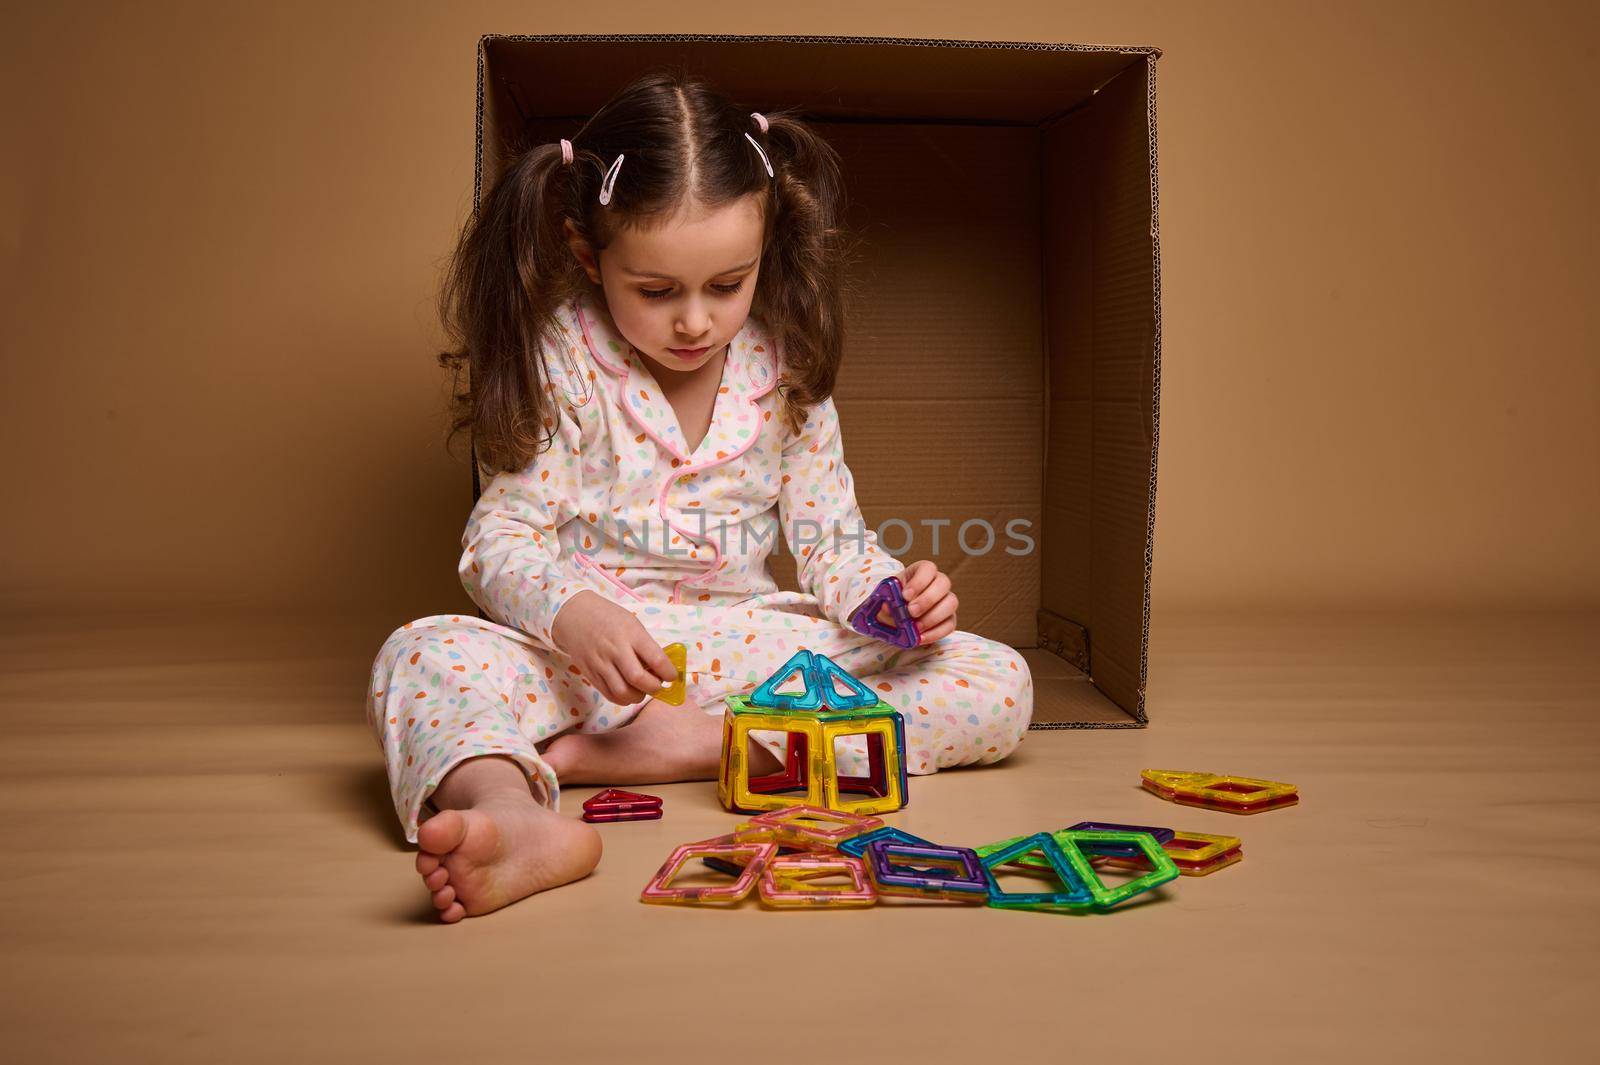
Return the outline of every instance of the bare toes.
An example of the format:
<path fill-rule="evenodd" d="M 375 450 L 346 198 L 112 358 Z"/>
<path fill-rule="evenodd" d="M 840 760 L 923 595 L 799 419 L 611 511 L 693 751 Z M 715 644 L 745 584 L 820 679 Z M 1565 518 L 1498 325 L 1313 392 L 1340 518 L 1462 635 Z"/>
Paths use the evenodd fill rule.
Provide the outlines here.
<path fill-rule="evenodd" d="M 430 891 L 437 891 L 447 884 L 449 880 L 448 870 L 441 866 L 424 878 L 424 883 Z"/>
<path fill-rule="evenodd" d="M 433 893 L 432 902 L 436 909 L 445 910 L 455 902 L 456 896 L 454 888 L 448 884 Z"/>
<path fill-rule="evenodd" d="M 419 826 L 418 833 L 419 850 L 437 855 L 445 855 L 455 850 L 467 836 L 467 821 L 458 810 L 447 809 L 433 816 Z"/>
<path fill-rule="evenodd" d="M 458 902 L 453 902 L 445 909 L 440 911 L 439 916 L 441 921 L 445 923 L 454 923 L 460 921 L 465 915 L 465 908 Z"/>
<path fill-rule="evenodd" d="M 440 856 L 425 851 L 419 851 L 416 860 L 417 872 L 426 877 L 441 867 Z"/>

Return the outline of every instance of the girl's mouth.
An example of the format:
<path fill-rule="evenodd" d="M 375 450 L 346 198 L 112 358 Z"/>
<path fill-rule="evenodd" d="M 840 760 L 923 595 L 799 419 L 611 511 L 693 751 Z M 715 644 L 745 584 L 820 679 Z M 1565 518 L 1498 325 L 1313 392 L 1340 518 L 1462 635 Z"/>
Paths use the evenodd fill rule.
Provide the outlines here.
<path fill-rule="evenodd" d="M 709 350 L 709 345 L 703 347 L 691 349 L 673 348 L 667 349 L 678 357 L 686 359 L 695 358 Z"/>

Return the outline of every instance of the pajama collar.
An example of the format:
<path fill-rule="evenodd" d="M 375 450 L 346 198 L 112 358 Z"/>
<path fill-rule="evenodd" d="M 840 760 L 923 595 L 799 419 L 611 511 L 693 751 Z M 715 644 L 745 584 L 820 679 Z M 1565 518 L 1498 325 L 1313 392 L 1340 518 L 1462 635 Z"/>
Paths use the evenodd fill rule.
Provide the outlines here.
<path fill-rule="evenodd" d="M 756 402 L 777 386 L 776 344 L 754 316 L 749 317 L 728 346 L 721 384 L 707 435 L 691 454 L 674 412 L 655 378 L 630 343 L 614 330 L 608 313 L 598 305 L 593 294 L 585 294 L 576 301 L 577 319 L 594 362 L 608 374 L 616 403 L 626 411 L 642 433 L 676 459 L 677 475 L 737 458 L 757 441 L 764 414 Z"/>

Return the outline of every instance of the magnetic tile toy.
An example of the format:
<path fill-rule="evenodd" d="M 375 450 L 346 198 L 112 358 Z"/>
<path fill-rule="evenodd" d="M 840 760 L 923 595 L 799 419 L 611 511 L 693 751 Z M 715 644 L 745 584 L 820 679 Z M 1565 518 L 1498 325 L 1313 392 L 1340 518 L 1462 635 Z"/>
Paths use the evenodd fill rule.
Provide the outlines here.
<path fill-rule="evenodd" d="M 899 577 L 891 576 L 883 579 L 868 598 L 849 617 L 851 627 L 857 632 L 880 639 L 907 649 L 917 647 L 921 638 L 916 621 L 910 614 Z M 893 620 L 891 624 L 886 624 L 879 618 L 880 608 L 888 607 Z"/>
<path fill-rule="evenodd" d="M 823 805 L 837 810 L 868 814 L 888 813 L 901 809 L 909 802 L 904 717 L 885 703 L 879 703 L 872 716 L 822 722 L 823 762 Z M 867 757 L 866 774 L 859 776 L 846 776 L 838 767 L 835 744 L 840 738 L 863 736 Z"/>
<path fill-rule="evenodd" d="M 1089 821 L 1083 821 L 1068 827 L 1074 831 L 1090 830 L 1130 832 L 1142 832 L 1151 835 L 1157 843 L 1164 844 L 1174 838 L 1174 830 L 1169 828 L 1120 824 Z M 1135 847 L 1129 846 L 1114 846 L 1108 850 L 1091 852 L 1109 854 L 1113 853 L 1123 856 L 1132 856 L 1141 852 Z"/>
<path fill-rule="evenodd" d="M 992 905 L 1019 908 L 1072 911 L 1113 908 L 1133 896 L 1152 889 L 1177 878 L 1179 870 L 1154 839 L 1147 832 L 1112 832 L 1069 829 L 999 842 L 977 849 L 991 875 L 997 866 L 1013 866 L 1032 849 L 1042 852 L 1060 883 L 1067 889 L 1065 893 L 1005 893 L 995 885 Z M 1145 874 L 1123 884 L 1108 888 L 1092 866 L 1087 848 L 1105 849 L 1109 845 L 1135 846 L 1151 867 Z"/>
<path fill-rule="evenodd" d="M 801 714 L 751 708 L 742 696 L 728 696 L 724 720 L 719 795 L 726 809 L 753 812 L 803 803 L 868 814 L 892 812 L 907 806 L 909 781 L 905 758 L 905 718 L 884 702 L 869 708 Z M 778 732 L 787 735 L 785 765 L 777 772 L 761 776 L 749 776 L 748 745 L 751 732 Z M 863 736 L 867 759 L 865 776 L 843 775 L 839 772 L 835 746 L 839 738 Z"/>
<path fill-rule="evenodd" d="M 581 808 L 585 811 L 608 812 L 625 812 L 659 809 L 664 805 L 661 797 L 613 788 L 607 788 L 584 801 Z"/>
<path fill-rule="evenodd" d="M 821 746 L 821 725 L 812 718 L 766 712 L 748 707 L 739 697 L 729 696 L 724 716 L 718 794 L 724 809 L 757 812 L 799 804 L 820 805 L 823 801 L 822 772 L 812 772 L 813 765 L 821 762 L 821 751 L 813 759 L 812 750 Z M 783 769 L 773 774 L 754 776 L 750 773 L 748 753 L 751 733 L 757 731 L 780 732 L 787 737 L 786 761 Z"/>
<path fill-rule="evenodd" d="M 700 859 L 705 866 L 714 870 L 737 878 L 744 871 L 744 866 L 729 861 L 721 858 L 707 856 Z"/>
<path fill-rule="evenodd" d="M 1080 822 L 1080 825 L 1099 824 L 1100 829 L 1085 829 L 1078 826 L 1049 834 L 1069 856 L 1075 846 L 1084 853 L 1092 870 L 1103 866 L 1151 873 L 1156 868 L 1147 857 L 1150 848 L 1158 848 L 1172 858 L 1171 843 L 1160 843 L 1158 833 L 1175 839 L 1186 835 L 1170 829 L 1158 829 L 1141 826 L 1113 826 L 1108 823 Z M 1023 855 L 1004 864 L 1007 869 L 1032 875 L 1048 875 L 1053 870 L 1043 854 L 1036 852 Z M 1088 878 L 1091 888 L 1103 885 L 1096 876 Z M 990 845 L 998 847 L 1016 842 L 1017 837 Z M 1183 872 L 1183 865 L 1174 860 L 1174 867 Z M 1103 898 L 1092 891 L 1091 895 L 1097 900 Z M 1116 905 L 1096 901 L 1095 905 Z M 1162 878 L 1150 886 L 1166 882 Z M 1213 837 L 1225 840 L 1232 837 Z"/>
<path fill-rule="evenodd" d="M 1070 857 L 1055 841 L 1049 833 L 1041 832 L 998 842 L 975 849 L 989 878 L 989 905 L 998 908 L 1059 910 L 1088 908 L 1094 902 L 1087 882 L 1094 875 L 1081 851 L 1074 847 Z M 1016 892 L 1001 889 L 993 874 L 994 868 L 1008 864 L 1038 850 L 1048 863 L 1058 890 L 1033 892 Z"/>
<path fill-rule="evenodd" d="M 835 847 L 842 841 L 884 827 L 880 818 L 853 814 L 816 806 L 802 805 L 759 814 L 735 829 L 735 836 L 742 841 L 754 835 L 771 836 L 775 842 L 814 847 L 820 845 Z"/>
<path fill-rule="evenodd" d="M 783 666 L 749 693 L 747 700 L 749 706 L 769 710 L 817 710 L 823 706 L 821 689 L 815 684 L 812 652 L 801 648 Z M 796 675 L 799 677 L 804 689 L 801 693 L 781 692 L 777 690 Z"/>
<path fill-rule="evenodd" d="M 1242 850 L 1233 850 L 1206 861 L 1195 863 L 1174 862 L 1181 876 L 1192 877 L 1205 876 L 1241 861 L 1243 857 Z M 1138 858 L 1103 857 L 1094 859 L 1097 868 L 1102 864 L 1111 867 L 1141 871 L 1149 871 L 1149 865 Z"/>
<path fill-rule="evenodd" d="M 990 897 L 991 881 L 977 853 L 971 849 L 904 844 L 888 839 L 877 839 L 867 844 L 862 858 L 873 885 L 880 896 L 977 903 L 987 903 Z"/>
<path fill-rule="evenodd" d="M 1088 869 L 1088 874 L 1084 879 L 1090 891 L 1093 906 L 1100 909 L 1112 908 L 1132 897 L 1174 880 L 1180 875 L 1177 867 L 1151 835 L 1145 832 L 1125 832 L 1074 830 L 1065 830 L 1052 834 L 1053 841 L 1062 848 L 1076 869 Z M 1131 844 L 1139 849 L 1151 870 L 1127 882 L 1108 888 L 1087 862 L 1087 848 L 1094 847 L 1104 849 L 1107 844 Z M 1084 857 L 1080 866 L 1071 860 L 1074 852 Z"/>
<path fill-rule="evenodd" d="M 1233 850 L 1208 861 L 1194 864 L 1182 864 L 1178 863 L 1180 874 L 1184 876 L 1205 876 L 1224 868 L 1228 867 L 1241 861 L 1243 857 L 1242 850 Z"/>
<path fill-rule="evenodd" d="M 1241 841 L 1236 837 L 1184 832 L 1175 833 L 1175 838 L 1162 846 L 1183 876 L 1203 876 L 1236 863 L 1242 859 Z M 1095 860 L 1114 867 L 1147 871 L 1151 867 L 1141 857 L 1108 857 Z"/>
<path fill-rule="evenodd" d="M 1300 799 L 1295 785 L 1261 779 L 1192 772 L 1148 769 L 1141 771 L 1141 786 L 1162 798 L 1181 804 L 1231 813 L 1250 814 L 1296 804 Z"/>
<path fill-rule="evenodd" d="M 1238 837 L 1187 832 L 1178 832 L 1173 839 L 1162 845 L 1165 851 L 1179 866 L 1209 862 L 1241 848 L 1242 842 Z"/>
<path fill-rule="evenodd" d="M 752 892 L 767 862 L 777 855 L 776 843 L 761 843 L 721 842 L 713 840 L 686 844 L 677 848 L 651 879 L 641 893 L 641 901 L 666 904 L 736 904 Z M 740 866 L 738 877 L 732 884 L 683 888 L 671 888 L 670 882 L 692 858 L 720 857 Z"/>
<path fill-rule="evenodd" d="M 824 711 L 839 711 L 874 707 L 879 701 L 878 696 L 867 686 L 824 654 L 801 648 L 782 667 L 743 698 L 748 706 L 770 711 L 816 712 Z M 805 689 L 800 693 L 779 691 L 789 680 L 798 675 Z"/>
<path fill-rule="evenodd" d="M 1041 876 L 1049 878 L 1058 876 L 1055 866 L 1041 848 L 1032 848 L 1001 864 L 1011 871 Z M 1028 838 L 1026 835 L 1007 838 L 977 849 L 980 857 Z M 1091 855 L 1091 861 L 1099 860 L 1098 856 Z M 1130 848 L 1130 853 L 1138 853 Z"/>
<path fill-rule="evenodd" d="M 710 856 L 699 859 L 705 866 L 727 875 L 738 876 L 744 866 L 738 862 Z M 778 856 L 812 853 L 822 855 L 832 855 L 837 853 L 832 848 L 820 847 L 813 848 L 779 844 L 778 849 Z M 729 834 L 726 840 L 742 842 L 774 842 L 758 834 L 751 835 L 748 839 L 738 839 L 735 834 Z"/>
<path fill-rule="evenodd" d="M 717 857 L 715 853 L 709 853 L 699 857 L 702 864 L 714 870 L 738 878 L 744 871 L 745 863 L 734 857 Z M 694 842 L 699 844 L 723 847 L 743 842 L 770 842 L 770 840 L 758 840 L 740 841 L 734 833 L 730 833 Z M 779 847 L 778 853 L 783 853 L 783 848 Z"/>
<path fill-rule="evenodd" d="M 837 851 L 853 857 L 862 857 L 867 845 L 879 839 L 888 839 L 894 842 L 917 846 L 932 847 L 938 845 L 893 826 L 886 826 L 867 833 L 847 839 L 838 844 Z"/>
<path fill-rule="evenodd" d="M 582 819 L 592 823 L 659 819 L 662 815 L 663 801 L 658 797 L 611 788 L 596 794 L 582 804 Z"/>
<path fill-rule="evenodd" d="M 614 813 L 585 811 L 581 816 L 582 821 L 592 823 L 606 823 L 653 820 L 661 819 L 664 813 L 659 809 L 652 810 Z"/>
<path fill-rule="evenodd" d="M 876 891 L 866 876 L 861 860 L 841 855 L 797 854 L 769 859 L 759 880 L 759 896 L 762 903 L 782 908 L 823 908 L 872 905 L 876 900 Z M 844 888 L 818 885 L 814 881 L 840 875 L 850 877 L 851 885 Z"/>
<path fill-rule="evenodd" d="M 675 642 L 664 646 L 663 651 L 672 663 L 677 673 L 676 679 L 668 686 L 655 692 L 653 697 L 664 703 L 672 705 L 682 705 L 686 697 L 686 674 L 687 652 L 686 644 Z"/>
<path fill-rule="evenodd" d="M 821 695 L 822 702 L 828 709 L 841 710 L 868 708 L 875 706 L 880 700 L 877 694 L 861 681 L 845 670 L 823 653 L 817 652 L 812 655 L 813 670 L 812 678 Z M 842 685 L 849 694 L 841 694 L 837 688 Z"/>
<path fill-rule="evenodd" d="M 1007 868 L 1015 872 L 1040 873 L 1049 876 L 1055 876 L 1054 867 L 1041 850 L 1031 848 L 1002 863 Z M 996 841 L 976 849 L 981 859 L 1001 849 L 1026 839 L 1029 835 L 1020 835 Z"/>
<path fill-rule="evenodd" d="M 905 756 L 905 727 L 903 715 L 881 700 L 869 705 L 827 706 L 829 700 L 849 702 L 872 696 L 871 690 L 827 658 L 802 649 L 771 677 L 748 696 L 726 696 L 718 790 L 719 799 L 727 810 L 758 812 L 800 805 L 820 806 L 854 813 L 877 814 L 901 809 L 907 804 L 909 779 Z M 784 763 L 780 770 L 756 777 L 750 774 L 749 743 L 753 732 L 774 732 L 786 735 Z M 840 774 L 835 745 L 842 738 L 862 736 L 866 752 L 866 774 L 858 776 Z M 779 682 L 797 671 L 808 677 L 807 692 L 802 696 L 774 692 Z M 806 705 L 760 706 L 756 699 L 793 700 Z M 856 688 L 851 696 L 840 696 L 835 682 Z"/>

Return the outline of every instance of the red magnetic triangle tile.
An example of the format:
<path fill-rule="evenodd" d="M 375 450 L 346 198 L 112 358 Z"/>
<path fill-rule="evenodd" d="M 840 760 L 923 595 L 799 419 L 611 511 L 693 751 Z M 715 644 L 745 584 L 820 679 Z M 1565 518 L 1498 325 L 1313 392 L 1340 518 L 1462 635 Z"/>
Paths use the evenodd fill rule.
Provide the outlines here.
<path fill-rule="evenodd" d="M 657 796 L 614 788 L 608 788 L 594 796 L 597 801 L 610 802 L 658 802 L 663 801 Z"/>
<path fill-rule="evenodd" d="M 598 823 L 636 821 L 660 819 L 663 815 L 662 810 L 658 807 L 649 809 L 640 809 L 627 812 L 610 812 L 585 810 L 581 816 L 584 821 L 592 823 Z"/>
<path fill-rule="evenodd" d="M 658 807 L 663 804 L 660 797 L 613 788 L 608 788 L 585 801 L 581 806 L 586 810 L 601 809 Z"/>

